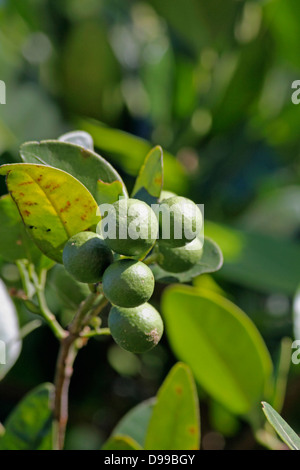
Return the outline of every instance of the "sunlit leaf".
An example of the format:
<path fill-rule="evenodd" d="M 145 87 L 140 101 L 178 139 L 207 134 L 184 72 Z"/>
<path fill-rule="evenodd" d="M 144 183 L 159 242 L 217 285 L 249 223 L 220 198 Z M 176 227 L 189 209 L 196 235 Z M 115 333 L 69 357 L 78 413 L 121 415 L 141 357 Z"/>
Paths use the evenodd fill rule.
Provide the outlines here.
<path fill-rule="evenodd" d="M 267 419 L 276 432 L 287 445 L 291 450 L 300 450 L 300 438 L 295 432 L 286 422 L 272 407 L 272 406 L 265 402 L 262 402 L 263 407 L 263 411 Z"/>
<path fill-rule="evenodd" d="M 198 399 L 194 382 L 190 369 L 184 364 L 178 363 L 172 369 L 165 380 L 158 393 L 157 398 L 149 424 L 146 438 L 145 449 L 152 450 L 194 450 L 199 448 L 200 440 L 200 429 Z"/>
<path fill-rule="evenodd" d="M 99 203 L 104 204 L 112 204 L 117 201 L 120 199 L 118 198 L 124 197 L 124 193 L 122 183 L 119 181 L 114 181 L 110 183 L 108 183 L 98 180 L 97 185 L 97 194 L 96 199 Z"/>
<path fill-rule="evenodd" d="M 80 127 L 92 135 L 96 147 L 107 155 L 127 172 L 132 175 L 137 175 L 147 153 L 151 151 L 152 145 L 147 141 L 123 131 L 110 128 L 99 122 L 94 120 L 87 120 L 79 119 L 78 123 Z M 188 188 L 188 181 L 186 172 L 177 159 L 172 155 L 164 150 L 164 181 L 165 187 L 177 193 L 184 194 Z"/>
<path fill-rule="evenodd" d="M 176 285 L 165 289 L 162 300 L 162 311 L 166 326 L 166 332 L 173 350 L 176 356 L 190 366 L 197 381 L 210 395 L 234 413 L 239 414 L 247 414 L 270 390 L 270 385 L 272 366 L 269 354 L 260 334 L 250 319 L 236 306 L 228 300 L 212 292 L 200 291 L 192 287 Z"/>
<path fill-rule="evenodd" d="M 132 193 L 132 197 L 142 200 L 149 204 L 156 203 L 160 195 L 162 189 L 163 183 L 163 154 L 162 149 L 159 145 L 149 152 L 141 169 L 138 176 L 134 187 Z"/>
<path fill-rule="evenodd" d="M 41 142 L 29 142 L 22 145 L 20 151 L 23 161 L 26 163 L 49 165 L 67 172 L 82 183 L 90 192 L 94 197 L 98 203 L 102 203 L 101 194 L 98 189 L 98 180 L 108 183 L 112 183 L 118 180 L 122 185 L 122 194 L 127 197 L 127 191 L 123 182 L 120 176 L 114 168 L 101 156 L 91 150 L 69 142 L 53 141 L 45 141 Z"/>
<path fill-rule="evenodd" d="M 131 437 L 127 436 L 117 435 L 112 437 L 103 445 L 101 450 L 119 450 L 117 451 L 126 450 L 140 450 L 142 449 L 140 445 L 134 440 Z"/>
<path fill-rule="evenodd" d="M 153 409 L 155 398 L 144 401 L 132 409 L 122 418 L 113 431 L 112 436 L 125 435 L 129 436 L 133 439 L 140 445 L 143 447 L 145 443 L 146 434 L 149 422 Z"/>
<path fill-rule="evenodd" d="M 46 256 L 58 262 L 62 262 L 62 251 L 67 240 L 74 234 L 88 229 L 96 224 L 99 220 L 97 213 L 98 207 L 95 200 L 86 188 L 77 180 L 65 172 L 49 166 L 26 164 L 3 165 L 0 170 L 0 174 L 7 174 L 6 182 L 11 195 L 17 205 L 24 223 L 35 243 Z"/>
<path fill-rule="evenodd" d="M 0 198 L 0 254 L 6 261 L 13 262 L 20 259 L 27 259 L 35 261 L 43 255 L 32 241 L 27 233 L 19 213 L 16 205 L 9 194 Z"/>

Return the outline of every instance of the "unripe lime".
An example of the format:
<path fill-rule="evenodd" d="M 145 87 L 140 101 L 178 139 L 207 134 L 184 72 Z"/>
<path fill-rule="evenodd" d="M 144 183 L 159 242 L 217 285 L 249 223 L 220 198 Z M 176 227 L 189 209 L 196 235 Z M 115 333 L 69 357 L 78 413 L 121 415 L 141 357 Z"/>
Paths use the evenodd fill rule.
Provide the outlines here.
<path fill-rule="evenodd" d="M 86 231 L 78 233 L 70 238 L 66 244 L 63 251 L 63 262 L 66 269 L 77 281 L 85 283 L 95 283 L 100 281 L 106 268 L 113 262 L 113 256 L 111 250 L 106 245 L 103 239 L 95 233 Z"/>
<path fill-rule="evenodd" d="M 199 234 L 202 224 L 202 215 L 200 210 L 194 202 L 186 198 L 178 196 L 175 196 L 162 201 L 159 207 L 159 235 L 160 245 L 164 244 L 173 247 L 180 247 L 192 241 Z"/>
<path fill-rule="evenodd" d="M 147 253 L 152 247 L 157 239 L 158 227 L 158 222 L 154 212 L 145 202 L 135 199 L 124 199 L 115 202 L 112 206 L 113 210 L 109 213 L 107 221 L 107 231 L 104 231 L 103 235 L 108 246 L 115 252 L 126 256 L 141 257 Z"/>
<path fill-rule="evenodd" d="M 169 272 L 176 273 L 180 273 L 188 270 L 192 268 L 201 258 L 203 253 L 203 249 L 202 244 L 198 238 L 196 238 L 191 242 L 182 247 L 177 247 L 173 248 L 169 246 L 163 244 L 158 246 L 158 257 L 157 262 L 160 267 Z"/>
<path fill-rule="evenodd" d="M 103 276 L 103 292 L 110 302 L 115 305 L 128 308 L 131 307 L 135 307 L 148 301 L 153 293 L 155 283 L 153 274 L 150 268 L 142 262 L 128 259 L 122 259 L 111 264 L 106 270 Z"/>
<path fill-rule="evenodd" d="M 176 194 L 170 191 L 164 190 L 162 190 L 159 198 L 159 202 L 161 202 L 162 201 L 170 198 L 176 196 Z"/>
<path fill-rule="evenodd" d="M 155 308 L 149 304 L 146 303 L 134 308 L 129 308 L 113 307 L 110 312 L 108 320 L 108 325 L 110 329 L 112 337 L 119 346 L 128 351 L 135 353 L 143 353 L 151 349 L 158 344 L 163 333 L 163 323 L 161 317 Z"/>

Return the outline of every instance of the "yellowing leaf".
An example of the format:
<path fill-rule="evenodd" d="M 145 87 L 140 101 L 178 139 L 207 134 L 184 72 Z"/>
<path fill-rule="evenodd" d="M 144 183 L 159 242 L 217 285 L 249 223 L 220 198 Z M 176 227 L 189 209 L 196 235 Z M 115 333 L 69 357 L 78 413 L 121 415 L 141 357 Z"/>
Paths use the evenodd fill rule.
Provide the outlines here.
<path fill-rule="evenodd" d="M 97 212 L 97 204 L 93 197 L 83 184 L 66 172 L 48 166 L 31 164 L 13 164 L 0 167 L 0 174 L 7 175 L 7 185 L 10 193 L 18 208 L 24 223 L 36 244 L 45 255 L 58 262 L 62 262 L 62 251 L 67 240 L 74 234 L 88 229 L 98 223 L 100 218 Z"/>

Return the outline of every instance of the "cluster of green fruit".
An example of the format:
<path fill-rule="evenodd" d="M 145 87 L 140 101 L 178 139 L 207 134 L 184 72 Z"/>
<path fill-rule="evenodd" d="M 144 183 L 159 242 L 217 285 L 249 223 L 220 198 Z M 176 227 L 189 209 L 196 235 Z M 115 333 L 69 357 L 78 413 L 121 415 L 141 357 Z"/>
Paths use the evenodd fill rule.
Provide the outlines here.
<path fill-rule="evenodd" d="M 156 255 L 156 262 L 164 269 L 171 272 L 182 272 L 191 268 L 202 257 L 202 244 L 194 233 L 195 227 L 201 225 L 202 217 L 200 210 L 191 200 L 171 194 L 162 192 L 164 199 L 159 203 L 164 205 L 164 211 L 169 209 L 170 235 L 168 239 L 163 239 L 163 220 L 159 214 L 158 218 L 149 205 L 137 199 L 122 199 L 113 204 L 116 230 L 114 238 L 108 235 L 104 238 L 96 233 L 88 231 L 78 233 L 69 239 L 64 248 L 63 255 L 63 262 L 66 269 L 77 281 L 90 284 L 101 283 L 103 292 L 112 305 L 109 315 L 108 323 L 112 337 L 122 348 L 135 353 L 142 353 L 148 351 L 160 341 L 163 331 L 163 322 L 157 310 L 152 306 L 148 302 L 153 293 L 155 283 L 152 271 L 144 261 L 152 249 Z M 182 223 L 182 228 L 187 219 L 192 233 L 187 233 L 183 229 L 179 237 L 174 237 L 174 228 L 176 223 Z M 119 236 L 127 232 L 133 222 L 138 233 L 143 233 L 143 237 L 135 238 Z"/>

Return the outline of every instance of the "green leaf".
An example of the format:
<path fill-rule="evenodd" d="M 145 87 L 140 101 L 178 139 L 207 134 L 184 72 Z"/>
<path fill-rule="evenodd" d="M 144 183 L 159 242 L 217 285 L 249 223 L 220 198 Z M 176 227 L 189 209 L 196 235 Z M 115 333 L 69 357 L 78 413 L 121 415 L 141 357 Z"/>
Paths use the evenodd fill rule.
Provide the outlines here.
<path fill-rule="evenodd" d="M 162 310 L 165 322 L 167 335 L 175 355 L 190 366 L 197 381 L 209 394 L 235 414 L 245 414 L 250 412 L 257 402 L 263 398 L 265 392 L 269 392 L 272 364 L 265 344 L 254 324 L 240 309 L 228 300 L 212 292 L 199 291 L 192 287 L 176 285 L 168 288 L 164 292 L 162 300 Z"/>
<path fill-rule="evenodd" d="M 13 411 L 6 421 L 5 426 L 6 431 L 0 442 L 0 450 L 52 450 L 52 414 L 50 402 L 54 390 L 53 384 L 45 383 L 36 388 L 27 395 L 25 397 Z"/>
<path fill-rule="evenodd" d="M 62 142 L 65 142 L 77 145 L 82 147 L 88 150 L 94 150 L 94 144 L 91 135 L 86 132 L 82 131 L 73 131 L 67 133 L 60 136 L 58 140 Z"/>
<path fill-rule="evenodd" d="M 239 430 L 240 426 L 240 422 L 239 418 L 235 415 L 229 412 L 227 408 L 224 407 L 219 403 L 214 400 L 211 400 L 209 408 L 209 416 L 211 427 L 216 431 L 220 433 L 224 436 L 229 437 L 236 435 Z"/>
<path fill-rule="evenodd" d="M 142 200 L 149 204 L 156 203 L 160 196 L 163 185 L 163 152 L 161 147 L 157 146 L 150 151 L 147 155 L 143 165 L 140 171 L 138 176 L 132 193 L 132 197 Z"/>
<path fill-rule="evenodd" d="M 101 450 L 142 450 L 142 447 L 134 440 L 130 437 L 126 436 L 117 435 L 112 437 L 102 446 Z"/>
<path fill-rule="evenodd" d="M 27 259 L 36 262 L 42 255 L 40 251 L 32 241 L 27 233 L 19 213 L 16 205 L 9 194 L 0 198 L 0 255 L 5 260 L 9 262 L 14 262 L 21 259 Z"/>
<path fill-rule="evenodd" d="M 280 347 L 280 351 L 278 363 L 276 366 L 276 370 L 274 384 L 274 394 L 272 398 L 271 403 L 277 412 L 281 412 L 284 404 L 286 393 L 287 385 L 291 363 L 291 357 L 292 339 L 287 337 L 283 337 L 281 341 Z"/>
<path fill-rule="evenodd" d="M 178 363 L 171 370 L 160 389 L 157 396 L 157 401 L 154 407 L 147 432 L 145 449 L 152 450 L 192 450 L 199 449 L 200 439 L 200 427 L 198 399 L 196 389 L 190 369 L 184 364 Z"/>
<path fill-rule="evenodd" d="M 102 181 L 98 180 L 97 185 L 97 195 L 96 199 L 99 203 L 104 204 L 112 204 L 117 201 L 118 201 L 120 197 L 124 196 L 123 187 L 121 182 L 119 181 L 115 181 L 111 183 L 106 183 Z"/>
<path fill-rule="evenodd" d="M 295 259 L 300 259 L 300 249 L 299 245 L 292 241 L 238 230 L 222 225 L 205 220 L 205 234 L 215 240 L 222 250 L 224 257 L 224 265 L 218 276 L 230 281 L 264 293 L 269 293 L 280 292 L 293 295 L 298 285 L 300 277 L 300 263 L 295 263 Z"/>
<path fill-rule="evenodd" d="M 81 183 L 66 172 L 48 166 L 27 164 L 13 164 L 11 165 L 3 165 L 0 169 L 0 174 L 7 174 L 6 182 L 13 199 L 17 205 L 24 223 L 35 243 L 46 256 L 58 262 L 62 262 L 62 251 L 67 240 L 74 234 L 88 229 L 99 222 L 98 207 L 93 197 Z"/>
<path fill-rule="evenodd" d="M 13 366 L 18 358 L 21 350 L 22 343 L 20 339 L 20 334 L 17 313 L 14 304 L 11 299 L 2 280 L 0 280 L 0 380 L 4 377 Z"/>
<path fill-rule="evenodd" d="M 132 409 L 122 418 L 113 431 L 112 436 L 125 435 L 130 437 L 137 442 L 140 446 L 144 447 L 146 435 L 147 430 L 149 422 L 153 409 L 155 401 L 155 398 L 152 398 L 141 403 Z"/>
<path fill-rule="evenodd" d="M 203 248 L 203 254 L 201 259 L 194 267 L 189 270 L 182 273 L 170 273 L 164 270 L 157 265 L 150 266 L 157 281 L 164 283 L 172 283 L 176 282 L 185 283 L 189 282 L 195 277 L 201 274 L 206 273 L 214 272 L 218 270 L 222 267 L 223 261 L 223 256 L 221 251 L 217 244 L 212 240 L 205 237 Z"/>
<path fill-rule="evenodd" d="M 102 203 L 101 194 L 98 190 L 98 179 L 108 184 L 118 180 L 122 185 L 122 194 L 126 197 L 128 196 L 126 188 L 120 176 L 114 168 L 102 157 L 91 150 L 68 142 L 54 141 L 44 141 L 40 142 L 30 142 L 22 145 L 20 151 L 23 161 L 26 163 L 49 165 L 62 170 L 68 173 L 81 182 L 90 192 L 94 197 L 98 204 Z"/>
<path fill-rule="evenodd" d="M 147 141 L 123 131 L 110 128 L 98 121 L 94 120 L 90 120 L 80 119 L 78 123 L 80 127 L 92 135 L 96 147 L 110 156 L 110 158 L 123 168 L 128 173 L 134 176 L 137 175 L 143 163 L 144 157 L 147 153 L 151 151 L 152 145 Z M 179 194 L 184 194 L 188 189 L 188 178 L 184 168 L 174 156 L 164 150 L 164 183 L 166 188 Z"/>
<path fill-rule="evenodd" d="M 300 450 L 300 438 L 295 432 L 286 422 L 272 407 L 272 406 L 265 402 L 262 402 L 263 407 L 263 411 L 267 419 L 276 432 L 287 445 L 291 450 Z"/>

